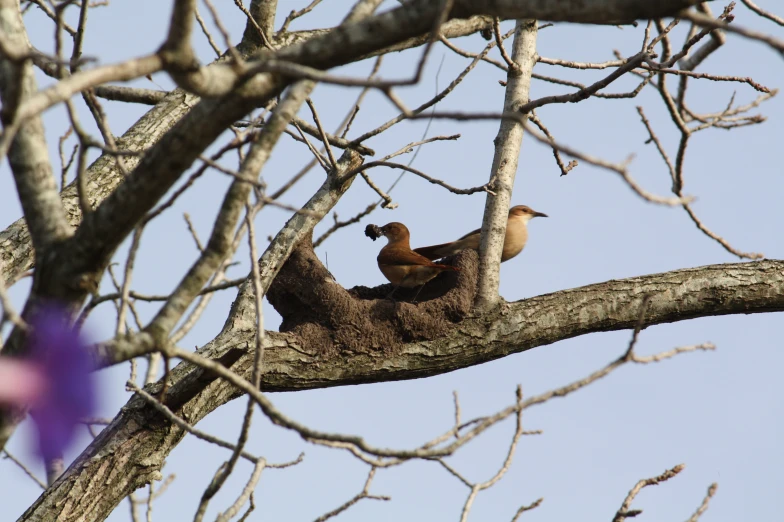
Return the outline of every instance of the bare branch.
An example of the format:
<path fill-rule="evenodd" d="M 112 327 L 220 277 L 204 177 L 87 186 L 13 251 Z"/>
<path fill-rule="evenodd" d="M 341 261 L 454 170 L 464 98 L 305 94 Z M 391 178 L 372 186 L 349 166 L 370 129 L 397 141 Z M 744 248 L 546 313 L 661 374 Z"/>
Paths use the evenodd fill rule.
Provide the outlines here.
<path fill-rule="evenodd" d="M 758 41 L 766 44 L 784 56 L 784 40 L 778 39 L 772 36 L 739 26 L 730 24 L 713 18 L 704 14 L 693 11 L 682 11 L 679 15 L 682 19 L 686 19 L 699 26 L 712 29 L 721 29 L 728 32 L 737 34 L 749 39 Z"/>
<path fill-rule="evenodd" d="M 364 217 L 368 215 L 377 207 L 377 203 L 372 203 L 362 211 L 353 217 L 345 221 L 339 221 L 338 218 L 337 213 L 333 214 L 334 218 L 334 222 L 332 226 L 314 241 L 313 245 L 315 249 L 319 246 L 335 232 L 340 229 L 357 223 Z"/>
<path fill-rule="evenodd" d="M 460 189 L 452 186 L 438 179 L 427 175 L 419 170 L 403 164 L 386 161 L 372 161 L 363 166 L 363 171 L 375 167 L 382 166 L 404 170 L 422 178 L 433 184 L 440 186 L 455 194 L 459 194 L 463 195 L 472 194 L 478 192 L 485 192 L 492 195 L 496 194 L 489 188 L 495 186 L 495 179 L 491 179 L 488 183 L 479 186 L 466 189 Z M 389 208 L 387 205 L 383 208 Z"/>
<path fill-rule="evenodd" d="M 544 498 L 540 498 L 528 505 L 524 505 L 519 508 L 513 517 L 511 522 L 516 522 L 524 512 L 529 511 L 538 507 L 543 502 Z"/>
<path fill-rule="evenodd" d="M 72 231 L 66 220 L 65 213 L 59 197 L 52 169 L 41 119 L 37 112 L 27 122 L 24 116 L 24 108 L 34 99 L 37 88 L 32 66 L 27 60 L 15 61 L 14 56 L 27 51 L 29 43 L 16 1 L 4 0 L 0 4 L 0 28 L 2 33 L 0 59 L 0 96 L 2 100 L 2 109 L 0 113 L 4 128 L 0 138 L 0 159 L 8 152 L 8 158 L 25 218 L 29 228 L 33 244 L 40 256 L 50 244 L 64 240 L 71 235 Z"/>
<path fill-rule="evenodd" d="M 337 169 L 337 162 L 334 156 L 324 129 L 321 124 L 316 108 L 312 101 L 309 97 L 306 101 L 311 112 L 314 122 L 317 127 L 325 149 L 330 161 L 330 165 L 332 169 Z"/>
<path fill-rule="evenodd" d="M 286 18 L 283 23 L 279 31 L 282 32 L 287 32 L 288 28 L 292 21 L 305 15 L 314 9 L 322 0 L 312 0 L 310 4 L 298 11 L 293 9 Z"/>
<path fill-rule="evenodd" d="M 686 522 L 697 522 L 702 515 L 707 510 L 710 499 L 714 496 L 718 488 L 718 484 L 714 483 L 709 486 L 709 487 L 706 495 L 703 500 L 701 504 L 695 512 Z"/>
<path fill-rule="evenodd" d="M 209 44 L 216 56 L 216 57 L 220 57 L 222 53 L 215 42 L 209 30 L 199 12 L 196 7 L 194 14 L 199 25 Z"/>
<path fill-rule="evenodd" d="M 40 487 L 44 490 L 46 490 L 48 486 L 41 480 L 26 466 L 19 460 L 7 451 L 3 450 L 5 456 L 15 464 L 29 477 Z"/>
<path fill-rule="evenodd" d="M 622 522 L 627 518 L 634 517 L 640 514 L 642 510 L 630 510 L 631 503 L 639 492 L 645 487 L 659 484 L 666 481 L 675 476 L 683 470 L 685 466 L 683 464 L 679 464 L 658 476 L 647 479 L 640 480 L 629 492 L 627 496 L 613 518 L 613 522 Z"/>
<path fill-rule="evenodd" d="M 564 165 L 563 161 L 560 155 L 560 151 L 556 148 L 553 147 L 553 154 L 562 176 L 567 175 L 572 169 L 578 165 L 577 160 L 572 160 L 568 165 Z M 532 110 L 528 118 L 543 132 L 546 137 L 552 141 L 554 141 L 554 137 L 552 135 Z"/>
<path fill-rule="evenodd" d="M 569 94 L 548 96 L 522 104 L 516 110 L 525 113 L 542 106 L 554 103 L 574 103 L 586 99 L 601 89 L 605 87 L 628 72 L 636 68 L 644 61 L 647 56 L 647 52 L 641 52 L 631 57 L 621 66 L 605 78 L 589 86 L 574 93 Z"/>
<path fill-rule="evenodd" d="M 526 130 L 538 141 L 585 162 L 617 173 L 635 193 L 647 201 L 654 203 L 672 206 L 681 205 L 690 202 L 693 198 L 688 196 L 684 197 L 667 198 L 650 193 L 641 188 L 637 183 L 630 175 L 627 169 L 628 160 L 622 164 L 614 164 L 601 159 L 590 156 L 580 152 L 568 146 L 559 143 L 542 135 L 531 129 L 526 125 Z"/>
<path fill-rule="evenodd" d="M 750 0 L 741 0 L 743 4 L 747 6 L 751 10 L 763 17 L 768 19 L 781 26 L 784 26 L 784 18 L 775 15 L 762 9 Z"/>
<path fill-rule="evenodd" d="M 133 381 L 129 380 L 126 384 L 129 390 L 135 392 L 173 424 L 194 436 L 206 442 L 236 452 L 238 447 L 226 441 L 196 429 L 183 419 L 176 415 L 170 408 L 163 404 L 155 397 L 136 385 Z M 257 462 L 259 458 L 245 451 L 240 448 L 240 456 L 245 459 L 253 463 Z"/>
<path fill-rule="evenodd" d="M 266 466 L 266 461 L 263 459 L 259 459 L 255 464 L 254 469 L 245 486 L 236 500 L 230 507 L 216 518 L 216 522 L 227 522 L 237 515 L 244 504 L 250 500 L 252 493 L 261 477 L 261 473 Z M 253 504 L 251 504 L 251 509 L 253 508 Z"/>
<path fill-rule="evenodd" d="M 369 499 L 387 501 L 391 500 L 391 497 L 385 496 L 371 495 L 369 491 L 371 484 L 376 472 L 376 467 L 371 467 L 362 491 L 346 502 L 345 503 L 317 518 L 316 518 L 314 522 L 324 522 L 329 519 L 336 516 L 345 511 L 355 504 L 364 499 Z"/>

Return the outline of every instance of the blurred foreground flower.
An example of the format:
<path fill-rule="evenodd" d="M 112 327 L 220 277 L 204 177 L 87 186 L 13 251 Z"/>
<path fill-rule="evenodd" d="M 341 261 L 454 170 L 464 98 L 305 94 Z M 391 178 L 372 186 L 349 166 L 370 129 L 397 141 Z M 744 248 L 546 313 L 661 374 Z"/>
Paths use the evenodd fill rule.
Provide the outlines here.
<path fill-rule="evenodd" d="M 33 330 L 28 335 L 28 357 L 24 359 L 0 357 L 0 404 L 29 409 L 39 431 L 39 452 L 46 461 L 60 456 L 73 439 L 75 427 L 81 419 L 92 414 L 95 401 L 91 377 L 92 363 L 86 349 L 86 343 L 68 323 L 68 316 L 60 307 L 48 306 L 39 310 L 29 323 Z"/>

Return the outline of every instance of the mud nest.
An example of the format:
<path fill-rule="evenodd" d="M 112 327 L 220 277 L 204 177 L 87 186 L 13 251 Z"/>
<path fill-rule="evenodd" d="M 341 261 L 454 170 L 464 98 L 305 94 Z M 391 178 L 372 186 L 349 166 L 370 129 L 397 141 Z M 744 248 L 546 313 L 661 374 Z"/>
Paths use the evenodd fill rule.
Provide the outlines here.
<path fill-rule="evenodd" d="M 442 262 L 459 268 L 460 272 L 445 272 L 426 284 L 419 294 L 416 303 L 410 302 L 418 289 L 397 288 L 393 300 L 387 298 L 394 287 L 390 283 L 372 288 L 361 286 L 345 289 L 337 283 L 315 254 L 311 238 L 306 238 L 295 249 L 276 277 L 267 294 L 268 300 L 283 318 L 280 331 L 294 334 L 301 338 L 303 345 L 313 347 L 325 355 L 344 351 L 359 352 L 387 352 L 395 350 L 405 343 L 434 339 L 447 333 L 469 313 L 476 290 L 478 267 L 478 257 L 475 251 L 464 251 Z"/>

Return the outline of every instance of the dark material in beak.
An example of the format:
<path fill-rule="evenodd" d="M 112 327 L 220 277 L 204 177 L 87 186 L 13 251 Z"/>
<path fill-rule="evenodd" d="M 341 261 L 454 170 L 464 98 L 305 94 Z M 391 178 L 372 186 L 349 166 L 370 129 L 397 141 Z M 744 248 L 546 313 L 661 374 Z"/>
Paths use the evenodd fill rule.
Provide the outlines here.
<path fill-rule="evenodd" d="M 533 216 L 534 217 L 549 217 L 547 214 L 539 212 L 534 211 Z"/>
<path fill-rule="evenodd" d="M 371 238 L 374 241 L 383 235 L 381 228 L 376 225 L 370 224 L 366 226 L 364 233 L 367 237 Z"/>

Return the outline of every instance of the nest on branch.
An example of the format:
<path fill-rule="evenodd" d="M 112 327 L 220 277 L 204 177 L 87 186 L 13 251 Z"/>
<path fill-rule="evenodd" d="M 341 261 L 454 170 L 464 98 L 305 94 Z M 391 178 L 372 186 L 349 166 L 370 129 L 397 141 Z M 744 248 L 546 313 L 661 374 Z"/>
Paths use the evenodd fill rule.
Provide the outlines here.
<path fill-rule="evenodd" d="M 294 334 L 300 337 L 303 346 L 318 347 L 321 354 L 327 355 L 343 352 L 391 352 L 406 343 L 436 339 L 448 333 L 469 313 L 476 290 L 478 267 L 478 255 L 473 250 L 464 251 L 443 261 L 459 268 L 460 272 L 445 272 L 426 284 L 419 294 L 415 303 L 410 302 L 418 289 L 397 288 L 392 299 L 387 298 L 394 286 L 389 283 L 373 288 L 362 286 L 346 289 L 339 285 L 317 257 L 312 247 L 312 238 L 308 237 L 297 246 L 274 280 L 267 294 L 268 300 L 283 318 L 280 331 Z"/>

